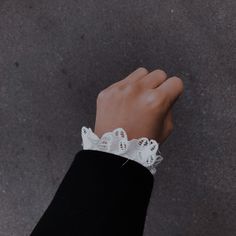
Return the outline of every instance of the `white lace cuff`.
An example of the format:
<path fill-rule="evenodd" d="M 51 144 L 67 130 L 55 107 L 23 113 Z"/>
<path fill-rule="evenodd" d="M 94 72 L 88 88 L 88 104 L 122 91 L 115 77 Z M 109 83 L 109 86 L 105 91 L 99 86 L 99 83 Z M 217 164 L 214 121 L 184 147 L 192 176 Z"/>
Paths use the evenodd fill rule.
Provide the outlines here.
<path fill-rule="evenodd" d="M 150 139 L 144 137 L 137 139 L 133 139 L 128 141 L 127 135 L 124 129 L 120 128 L 115 129 L 111 132 L 104 133 L 100 139 L 90 128 L 86 128 L 84 125 L 81 130 L 82 141 L 81 146 L 82 144 L 84 150 L 90 149 L 91 150 L 95 150 L 107 152 L 122 156 L 139 163 L 145 167 L 149 169 L 152 174 L 156 174 L 156 167 L 163 159 L 160 153 L 159 149 L 159 145 L 154 139 L 148 140 Z"/>

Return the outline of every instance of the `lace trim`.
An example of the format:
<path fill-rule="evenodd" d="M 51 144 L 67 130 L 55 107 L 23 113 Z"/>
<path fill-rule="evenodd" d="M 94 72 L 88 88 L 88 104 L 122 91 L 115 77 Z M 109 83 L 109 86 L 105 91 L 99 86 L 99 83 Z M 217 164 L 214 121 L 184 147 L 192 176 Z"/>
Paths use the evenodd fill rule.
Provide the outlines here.
<path fill-rule="evenodd" d="M 115 129 L 111 132 L 104 133 L 100 139 L 90 128 L 86 128 L 84 125 L 81 130 L 82 141 L 81 146 L 82 144 L 84 150 L 89 149 L 93 150 L 97 150 L 111 153 L 116 154 L 137 162 L 149 169 L 152 174 L 156 174 L 156 166 L 164 159 L 160 154 L 159 148 L 159 144 L 153 139 L 149 140 L 150 139 L 144 137 L 137 139 L 133 139 L 129 141 L 126 133 L 124 129 L 120 128 Z"/>

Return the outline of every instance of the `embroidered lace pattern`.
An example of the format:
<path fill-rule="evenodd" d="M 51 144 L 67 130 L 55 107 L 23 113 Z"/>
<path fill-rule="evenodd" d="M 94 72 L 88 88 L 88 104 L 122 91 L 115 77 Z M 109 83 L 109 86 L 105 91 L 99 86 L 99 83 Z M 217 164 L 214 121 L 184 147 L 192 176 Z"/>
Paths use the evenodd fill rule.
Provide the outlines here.
<path fill-rule="evenodd" d="M 155 140 L 144 137 L 141 138 L 128 140 L 127 134 L 124 129 L 120 128 L 115 129 L 111 132 L 105 132 L 100 139 L 90 128 L 86 128 L 84 125 L 81 130 L 82 141 L 81 146 L 82 144 L 84 150 L 90 149 L 91 150 L 95 150 L 107 152 L 122 156 L 139 163 L 145 167 L 149 169 L 152 174 L 156 174 L 156 167 L 163 159 L 160 153 L 159 148 L 159 144 Z"/>

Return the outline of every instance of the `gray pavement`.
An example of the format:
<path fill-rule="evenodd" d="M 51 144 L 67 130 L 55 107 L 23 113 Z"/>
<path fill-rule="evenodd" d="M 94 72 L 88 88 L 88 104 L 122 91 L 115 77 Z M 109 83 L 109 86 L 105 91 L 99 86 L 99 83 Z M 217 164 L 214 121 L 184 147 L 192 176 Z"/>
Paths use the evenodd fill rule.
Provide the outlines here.
<path fill-rule="evenodd" d="M 191 1 L 183 0 L 140 0 L 124 1 L 112 0 L 106 1 L 78 0 L 56 1 L 40 0 L 0 0 L 0 236 L 21 236 L 28 235 L 48 205 L 77 152 L 82 149 L 80 131 L 83 125 L 90 127 L 94 126 L 96 96 L 101 89 L 119 80 L 138 67 L 143 66 L 149 69 L 161 68 L 167 71 L 170 76 L 176 74 L 184 80 L 185 92 L 174 108 L 175 129 L 168 141 L 162 146 L 162 152 L 165 159 L 159 166 L 149 207 L 144 236 L 236 236 L 236 201 L 235 161 L 236 151 L 236 72 L 235 68 L 236 58 L 236 2 L 232 0 L 195 0 Z"/>

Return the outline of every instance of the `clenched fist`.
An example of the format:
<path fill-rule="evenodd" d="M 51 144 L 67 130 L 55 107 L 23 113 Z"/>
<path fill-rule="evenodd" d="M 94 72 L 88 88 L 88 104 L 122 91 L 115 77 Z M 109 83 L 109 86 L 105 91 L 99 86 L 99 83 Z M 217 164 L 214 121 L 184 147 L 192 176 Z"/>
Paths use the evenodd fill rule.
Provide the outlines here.
<path fill-rule="evenodd" d="M 125 78 L 113 84 L 100 92 L 97 98 L 97 106 L 94 133 L 101 137 L 105 132 L 112 131 L 116 128 L 121 127 L 126 131 L 129 140 L 135 138 L 146 137 L 150 139 L 154 139 L 159 143 L 163 143 L 165 139 L 169 136 L 173 129 L 173 122 L 171 110 L 172 106 L 183 91 L 183 81 L 177 77 L 168 78 L 165 72 L 161 70 L 155 70 L 149 73 L 146 68 L 139 68 Z"/>

